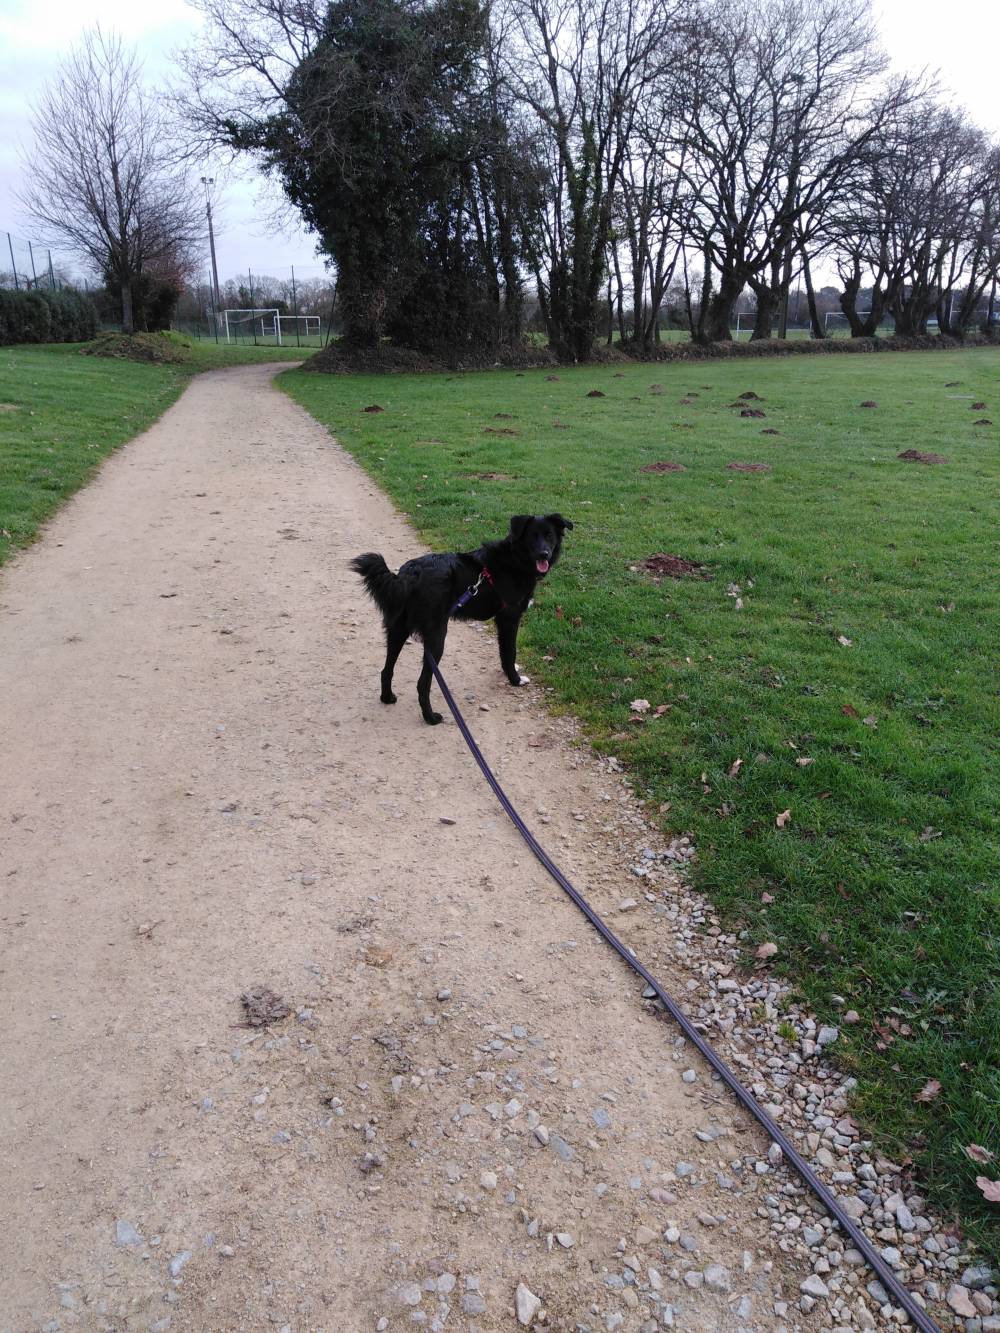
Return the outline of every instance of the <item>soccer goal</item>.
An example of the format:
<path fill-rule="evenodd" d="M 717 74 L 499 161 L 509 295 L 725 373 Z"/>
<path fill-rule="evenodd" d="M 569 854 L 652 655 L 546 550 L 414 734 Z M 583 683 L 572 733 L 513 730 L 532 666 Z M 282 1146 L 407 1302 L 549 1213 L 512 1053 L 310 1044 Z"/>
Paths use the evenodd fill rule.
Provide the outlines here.
<path fill-rule="evenodd" d="M 318 315 L 294 315 L 280 314 L 278 318 L 278 326 L 283 338 L 318 338 L 321 333 L 322 318 Z"/>
<path fill-rule="evenodd" d="M 282 343 L 281 316 L 277 307 L 266 309 L 226 309 L 222 312 L 227 343 L 257 338 L 263 340 L 274 339 L 278 346 Z"/>

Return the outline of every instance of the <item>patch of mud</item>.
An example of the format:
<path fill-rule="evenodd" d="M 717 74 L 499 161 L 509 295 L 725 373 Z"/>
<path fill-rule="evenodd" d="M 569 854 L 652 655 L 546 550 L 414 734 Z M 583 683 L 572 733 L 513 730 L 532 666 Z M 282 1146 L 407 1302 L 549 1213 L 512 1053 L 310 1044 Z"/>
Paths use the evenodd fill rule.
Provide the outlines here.
<path fill-rule="evenodd" d="M 677 555 L 662 553 L 657 553 L 646 558 L 633 568 L 652 575 L 656 579 L 667 577 L 677 579 L 689 577 L 707 579 L 712 577 L 707 566 L 687 560 Z"/>
<path fill-rule="evenodd" d="M 753 462 L 755 463 L 733 461 L 726 465 L 727 470 L 731 470 L 743 473 L 768 473 L 772 471 L 771 464 Z"/>
<path fill-rule="evenodd" d="M 873 400 L 865 400 L 860 403 L 859 406 L 866 409 L 873 409 L 878 407 L 878 403 Z"/>
<path fill-rule="evenodd" d="M 644 473 L 682 472 L 686 470 L 682 464 L 672 461 L 658 461 L 642 466 L 639 470 Z"/>
<path fill-rule="evenodd" d="M 766 414 L 763 410 L 751 408 L 742 408 L 740 411 L 741 418 L 751 418 L 760 419 L 765 418 Z"/>
<path fill-rule="evenodd" d="M 936 453 L 930 452 L 919 451 L 915 449 L 908 449 L 898 454 L 897 458 L 901 460 L 916 462 L 924 464 L 944 464 L 948 462 L 947 458 Z"/>
<path fill-rule="evenodd" d="M 380 405 L 376 404 L 371 404 L 362 409 L 363 412 L 369 414 L 377 414 L 386 411 L 386 409 Z"/>
<path fill-rule="evenodd" d="M 486 427 L 483 433 L 496 436 L 517 437 L 520 432 L 508 427 Z"/>

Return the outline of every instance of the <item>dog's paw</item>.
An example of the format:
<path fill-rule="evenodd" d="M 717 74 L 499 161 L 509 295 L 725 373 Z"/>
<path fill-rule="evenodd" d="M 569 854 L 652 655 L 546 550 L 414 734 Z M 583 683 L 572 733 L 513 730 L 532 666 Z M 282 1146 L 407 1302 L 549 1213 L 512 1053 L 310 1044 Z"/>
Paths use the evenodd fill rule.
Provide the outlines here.
<path fill-rule="evenodd" d="M 527 685 L 531 683 L 531 678 L 525 675 L 519 673 L 517 682 L 517 685 L 522 686 Z"/>
<path fill-rule="evenodd" d="M 443 720 L 441 713 L 431 712 L 433 713 L 423 715 L 425 722 L 429 725 L 435 725 L 440 724 Z"/>
<path fill-rule="evenodd" d="M 391 705 L 397 703 L 397 696 L 390 691 L 381 694 L 380 699 L 381 702 L 386 705 Z"/>

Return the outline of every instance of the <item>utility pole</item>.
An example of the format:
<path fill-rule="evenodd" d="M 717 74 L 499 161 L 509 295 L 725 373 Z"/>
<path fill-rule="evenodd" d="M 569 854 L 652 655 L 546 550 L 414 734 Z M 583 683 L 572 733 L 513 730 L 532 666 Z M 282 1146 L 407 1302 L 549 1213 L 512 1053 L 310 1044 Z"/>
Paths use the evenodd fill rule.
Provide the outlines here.
<path fill-rule="evenodd" d="M 791 74 L 788 79 L 796 85 L 792 146 L 792 154 L 790 168 L 792 178 L 790 185 L 793 192 L 793 198 L 797 198 L 798 190 L 799 150 L 799 130 L 800 102 L 805 76 L 801 74 Z M 782 286 L 779 331 L 778 335 L 780 339 L 787 339 L 788 321 L 789 293 L 792 271 L 793 237 L 790 230 L 786 245 L 781 282 Z"/>
<path fill-rule="evenodd" d="M 210 247 L 213 283 L 214 314 L 217 333 L 219 310 L 221 305 L 215 247 L 210 188 L 215 183 L 214 178 L 202 177 L 201 181 L 205 188 L 206 202 L 206 210 Z"/>

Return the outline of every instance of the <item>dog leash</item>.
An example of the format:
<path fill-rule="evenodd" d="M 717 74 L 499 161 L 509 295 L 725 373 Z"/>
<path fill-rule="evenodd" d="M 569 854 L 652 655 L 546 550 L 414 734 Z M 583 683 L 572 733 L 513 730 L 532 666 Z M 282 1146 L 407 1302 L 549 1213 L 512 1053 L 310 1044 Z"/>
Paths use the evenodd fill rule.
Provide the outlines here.
<path fill-rule="evenodd" d="M 701 1035 L 662 985 L 615 934 L 541 847 L 496 778 L 471 732 L 434 658 L 425 648 L 424 657 L 472 755 L 500 804 L 535 857 L 623 961 L 647 983 L 686 1037 L 781 1150 L 786 1160 L 850 1239 L 896 1304 L 902 1308 L 922 1333 L 941 1333 L 940 1328 L 917 1302 L 830 1190 L 816 1174 L 788 1138 L 710 1044 Z M 474 587 L 462 596 L 467 600 L 474 594 Z M 453 610 L 464 604 L 461 597 Z"/>
<path fill-rule="evenodd" d="M 478 592 L 485 580 L 493 591 L 497 591 L 494 578 L 487 566 L 484 565 L 477 579 L 460 597 L 450 611 L 449 615 L 453 615 L 470 601 Z M 507 602 L 497 593 L 502 609 L 507 609 Z"/>

